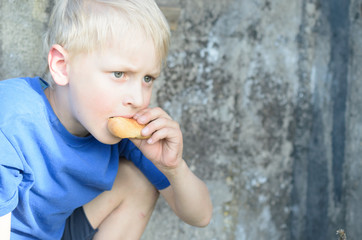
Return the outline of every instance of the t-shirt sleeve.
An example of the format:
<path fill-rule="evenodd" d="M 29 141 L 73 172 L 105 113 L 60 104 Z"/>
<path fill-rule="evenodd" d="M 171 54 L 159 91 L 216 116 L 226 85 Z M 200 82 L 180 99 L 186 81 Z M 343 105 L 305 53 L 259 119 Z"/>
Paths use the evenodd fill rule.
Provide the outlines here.
<path fill-rule="evenodd" d="M 164 189 L 170 185 L 170 184 L 167 178 L 150 160 L 145 157 L 142 153 L 131 141 L 127 139 L 123 139 L 120 144 L 120 156 L 124 157 L 129 160 L 133 162 L 155 187 L 159 190 L 160 190 Z"/>
<path fill-rule="evenodd" d="M 22 172 L 21 170 L 22 166 L 21 162 L 17 153 L 13 147 L 6 138 L 0 130 L 0 132 L 0 186 L 0 216 L 5 215 L 15 209 L 18 203 L 18 187 L 22 180 Z"/>

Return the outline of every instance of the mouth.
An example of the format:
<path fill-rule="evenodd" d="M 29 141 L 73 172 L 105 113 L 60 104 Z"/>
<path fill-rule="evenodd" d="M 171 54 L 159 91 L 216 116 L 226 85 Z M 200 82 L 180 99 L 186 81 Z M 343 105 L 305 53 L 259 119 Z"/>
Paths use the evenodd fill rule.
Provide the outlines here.
<path fill-rule="evenodd" d="M 122 115 L 118 116 L 113 116 L 109 117 L 109 119 L 114 118 L 125 118 L 129 119 L 133 118 L 133 115 L 126 115 L 120 116 Z"/>

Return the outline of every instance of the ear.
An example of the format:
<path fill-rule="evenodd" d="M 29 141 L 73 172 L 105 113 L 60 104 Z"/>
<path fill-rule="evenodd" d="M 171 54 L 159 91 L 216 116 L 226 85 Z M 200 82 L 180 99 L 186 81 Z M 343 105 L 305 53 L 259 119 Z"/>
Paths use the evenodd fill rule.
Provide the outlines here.
<path fill-rule="evenodd" d="M 63 86 L 67 85 L 69 81 L 68 78 L 67 68 L 68 54 L 66 50 L 61 46 L 57 44 L 56 44 L 51 47 L 51 48 L 48 55 L 48 60 L 49 70 L 53 78 L 54 82 L 58 85 Z"/>

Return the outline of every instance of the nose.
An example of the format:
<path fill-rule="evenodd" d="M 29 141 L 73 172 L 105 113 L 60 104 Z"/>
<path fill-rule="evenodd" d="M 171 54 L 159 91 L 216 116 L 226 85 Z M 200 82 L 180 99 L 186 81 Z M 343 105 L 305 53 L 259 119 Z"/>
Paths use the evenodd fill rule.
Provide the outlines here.
<path fill-rule="evenodd" d="M 125 106 L 130 106 L 134 108 L 138 108 L 143 106 L 144 104 L 144 99 L 142 85 L 143 84 L 138 81 L 129 81 L 127 85 L 125 87 L 127 88 L 125 92 L 125 95 L 123 96 L 122 103 Z"/>

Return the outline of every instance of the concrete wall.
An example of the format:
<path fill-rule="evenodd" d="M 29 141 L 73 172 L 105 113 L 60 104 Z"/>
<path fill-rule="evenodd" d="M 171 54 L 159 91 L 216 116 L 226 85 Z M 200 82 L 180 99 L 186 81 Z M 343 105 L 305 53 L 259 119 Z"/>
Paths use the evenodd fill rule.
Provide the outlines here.
<path fill-rule="evenodd" d="M 153 104 L 163 107 L 180 123 L 184 132 L 185 148 L 184 156 L 195 173 L 206 181 L 210 189 L 214 205 L 214 216 L 210 225 L 203 229 L 191 227 L 179 221 L 171 212 L 162 198 L 158 203 L 154 214 L 144 236 L 143 240 L 238 239 L 335 239 L 338 228 L 346 229 L 348 239 L 359 239 L 362 235 L 362 183 L 362 71 L 360 65 L 362 61 L 362 0 L 299 0 L 295 1 L 281 0 L 224 0 L 157 0 L 159 4 L 179 11 L 176 21 L 168 63 L 154 93 Z M 31 76 L 44 74 L 44 58 L 41 54 L 41 37 L 53 2 L 48 0 L 31 0 L 27 1 L 0 1 L 0 79 L 16 76 Z"/>

